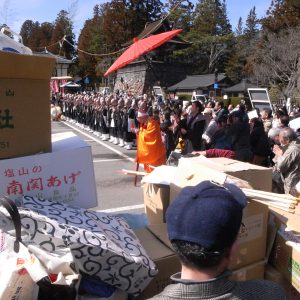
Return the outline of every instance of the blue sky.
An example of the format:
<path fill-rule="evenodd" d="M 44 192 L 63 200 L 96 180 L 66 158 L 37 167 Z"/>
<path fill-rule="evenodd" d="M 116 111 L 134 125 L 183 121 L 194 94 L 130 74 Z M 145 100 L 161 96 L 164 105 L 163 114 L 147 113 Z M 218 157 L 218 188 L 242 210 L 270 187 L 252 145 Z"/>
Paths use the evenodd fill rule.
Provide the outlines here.
<path fill-rule="evenodd" d="M 24 21 L 28 19 L 35 21 L 44 22 L 46 21 L 51 22 L 55 20 L 59 11 L 63 9 L 68 10 L 72 5 L 72 3 L 77 3 L 77 8 L 76 8 L 73 20 L 74 24 L 74 31 L 77 38 L 83 25 L 84 21 L 92 16 L 94 5 L 107 2 L 103 0 L 26 0 L 0 0 L 0 23 L 7 23 L 11 28 L 17 32 L 19 32 L 21 26 Z M 240 15 L 245 23 L 245 21 L 250 10 L 255 6 L 258 18 L 264 16 L 272 0 L 226 0 L 228 16 L 232 26 L 235 30 Z M 193 1 L 195 4 L 196 0 Z"/>

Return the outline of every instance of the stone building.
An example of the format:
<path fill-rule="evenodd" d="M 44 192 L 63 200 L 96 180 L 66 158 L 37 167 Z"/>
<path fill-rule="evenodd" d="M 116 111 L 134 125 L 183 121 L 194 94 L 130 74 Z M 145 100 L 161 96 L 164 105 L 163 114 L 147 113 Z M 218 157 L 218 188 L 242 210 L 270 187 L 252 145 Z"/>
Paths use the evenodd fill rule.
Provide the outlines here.
<path fill-rule="evenodd" d="M 192 44 L 186 41 L 185 41 L 178 36 L 176 36 L 161 46 L 136 60 L 130 64 L 118 70 L 114 82 L 114 90 L 125 91 L 129 92 L 135 95 L 140 95 L 144 93 L 151 94 L 153 86 L 158 85 L 162 87 L 167 87 L 176 83 L 184 78 L 191 68 L 187 65 L 181 64 L 177 62 L 176 63 L 170 60 L 170 54 L 175 50 L 183 49 L 188 47 Z M 138 37 L 138 39 L 142 39 L 154 34 L 162 33 L 173 29 L 165 18 L 146 25 L 145 29 L 143 31 Z M 110 75 L 115 77 L 115 74 Z"/>

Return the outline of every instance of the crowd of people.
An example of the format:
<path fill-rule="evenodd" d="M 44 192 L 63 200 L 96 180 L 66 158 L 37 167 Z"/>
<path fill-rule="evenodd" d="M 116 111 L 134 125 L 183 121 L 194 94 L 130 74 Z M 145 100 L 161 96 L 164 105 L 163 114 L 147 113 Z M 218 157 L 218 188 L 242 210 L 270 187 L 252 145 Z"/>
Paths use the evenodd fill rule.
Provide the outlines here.
<path fill-rule="evenodd" d="M 252 110 L 251 115 L 243 101 L 235 107 L 231 105 L 225 106 L 223 102 L 210 100 L 206 103 L 195 101 L 183 106 L 182 102 L 173 100 L 166 100 L 156 97 L 144 95 L 135 97 L 120 93 L 105 95 L 94 93 L 79 93 L 75 94 L 65 94 L 52 100 L 61 108 L 61 112 L 65 119 L 98 136 L 101 140 L 111 142 L 129 150 L 136 149 L 138 141 L 142 154 L 138 155 L 140 162 L 148 165 L 144 170 L 151 171 L 149 167 L 163 164 L 175 155 L 204 155 L 208 157 L 226 157 L 259 165 L 273 168 L 273 178 L 274 192 L 296 194 L 295 186 L 300 180 L 300 147 L 299 142 L 300 128 L 289 127 L 290 120 L 299 117 L 299 107 L 294 106 L 289 113 L 285 106 L 274 106 L 272 110 L 268 108 L 261 110 Z"/>

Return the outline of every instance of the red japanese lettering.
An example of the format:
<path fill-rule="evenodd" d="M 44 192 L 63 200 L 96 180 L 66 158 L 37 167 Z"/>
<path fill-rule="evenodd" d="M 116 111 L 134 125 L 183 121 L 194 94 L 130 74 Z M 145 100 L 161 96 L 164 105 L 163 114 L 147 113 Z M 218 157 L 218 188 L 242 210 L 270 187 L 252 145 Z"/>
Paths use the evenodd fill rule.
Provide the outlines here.
<path fill-rule="evenodd" d="M 56 176 L 52 176 L 47 180 L 48 182 L 47 186 L 50 187 L 57 187 L 61 185 L 61 180 Z"/>
<path fill-rule="evenodd" d="M 21 183 L 17 181 L 13 180 L 7 187 L 7 194 L 10 195 L 15 195 L 19 194 L 22 195 L 23 193 L 23 188 Z"/>
<path fill-rule="evenodd" d="M 29 173 L 29 172 L 28 168 L 26 168 L 22 167 L 22 168 L 18 170 L 18 172 L 19 176 L 26 175 L 30 174 Z"/>
<path fill-rule="evenodd" d="M 5 169 L 4 174 L 6 177 L 14 177 L 15 176 L 14 173 L 14 169 Z"/>
<path fill-rule="evenodd" d="M 30 179 L 28 182 L 27 187 L 27 191 L 36 190 L 43 190 L 43 185 L 42 178 L 37 178 L 35 179 Z"/>
<path fill-rule="evenodd" d="M 42 167 L 40 166 L 35 166 L 32 168 L 32 172 L 34 173 L 38 173 L 42 171 Z"/>
<path fill-rule="evenodd" d="M 64 182 L 67 184 L 74 184 L 76 180 L 76 177 L 80 175 L 81 173 L 81 171 L 76 172 L 78 173 L 70 173 L 72 174 L 68 176 L 64 176 Z"/>

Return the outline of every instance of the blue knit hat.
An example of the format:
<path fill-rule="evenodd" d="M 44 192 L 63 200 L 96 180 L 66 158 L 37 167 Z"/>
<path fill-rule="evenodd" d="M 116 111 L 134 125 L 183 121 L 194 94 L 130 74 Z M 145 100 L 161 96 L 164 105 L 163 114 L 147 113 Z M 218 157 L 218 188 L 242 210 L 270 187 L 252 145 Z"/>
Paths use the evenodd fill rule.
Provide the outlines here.
<path fill-rule="evenodd" d="M 238 234 L 242 219 L 243 209 L 247 203 L 246 196 L 239 188 L 232 184 L 219 185 L 210 181 L 205 181 L 193 187 L 187 187 L 182 190 L 168 208 L 166 214 L 166 221 L 170 240 L 182 240 L 196 243 L 208 249 L 221 250 L 232 245 Z"/>

